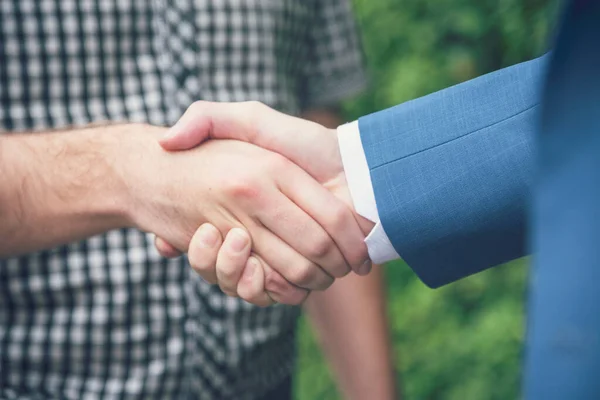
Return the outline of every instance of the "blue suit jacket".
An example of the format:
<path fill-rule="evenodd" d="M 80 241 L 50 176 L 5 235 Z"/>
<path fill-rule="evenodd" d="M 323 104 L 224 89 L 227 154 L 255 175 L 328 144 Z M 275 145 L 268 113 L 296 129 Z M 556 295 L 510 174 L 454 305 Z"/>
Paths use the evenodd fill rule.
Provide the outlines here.
<path fill-rule="evenodd" d="M 436 287 L 528 253 L 526 226 L 530 222 L 529 240 L 535 255 L 530 294 L 524 392 L 527 399 L 600 399 L 600 1 L 574 0 L 568 3 L 553 54 L 502 70 L 361 119 L 359 124 L 382 224 L 395 248 L 426 284 Z"/>
<path fill-rule="evenodd" d="M 361 136 L 372 178 L 378 210 L 385 231 L 397 251 L 427 285 L 437 287 L 482 270 L 526 255 L 526 234 L 527 208 L 534 176 L 533 147 L 539 111 L 540 91 L 548 56 L 511 67 L 359 119 Z"/>

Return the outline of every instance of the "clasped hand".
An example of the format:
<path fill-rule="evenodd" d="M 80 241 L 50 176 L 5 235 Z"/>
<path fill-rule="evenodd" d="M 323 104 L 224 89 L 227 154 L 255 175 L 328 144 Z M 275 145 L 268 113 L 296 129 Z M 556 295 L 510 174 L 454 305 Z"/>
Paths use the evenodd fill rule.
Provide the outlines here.
<path fill-rule="evenodd" d="M 259 103 L 217 103 L 199 102 L 192 105 L 180 120 L 160 141 L 161 147 L 178 160 L 182 173 L 173 177 L 172 192 L 159 192 L 153 201 L 168 203 L 166 198 L 175 196 L 190 207 L 185 212 L 178 206 L 160 228 L 152 230 L 157 236 L 156 247 L 163 256 L 175 257 L 186 251 L 193 269 L 210 283 L 219 285 L 227 295 L 240 297 L 251 303 L 266 306 L 273 303 L 298 304 L 304 301 L 311 290 L 323 290 L 351 271 L 365 276 L 371 269 L 364 237 L 372 227 L 371 223 L 354 214 L 340 157 L 336 132 L 314 123 L 277 112 Z"/>

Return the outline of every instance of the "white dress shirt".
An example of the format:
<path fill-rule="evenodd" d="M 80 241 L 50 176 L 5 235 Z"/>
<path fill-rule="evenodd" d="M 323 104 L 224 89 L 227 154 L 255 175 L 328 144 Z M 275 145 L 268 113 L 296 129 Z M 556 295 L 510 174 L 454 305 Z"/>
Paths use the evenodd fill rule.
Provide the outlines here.
<path fill-rule="evenodd" d="M 369 169 L 361 140 L 358 120 L 338 127 L 338 138 L 341 156 L 350 192 L 356 212 L 376 224 L 365 240 L 371 260 L 377 264 L 400 258 L 385 232 L 380 220 L 379 216 Z"/>

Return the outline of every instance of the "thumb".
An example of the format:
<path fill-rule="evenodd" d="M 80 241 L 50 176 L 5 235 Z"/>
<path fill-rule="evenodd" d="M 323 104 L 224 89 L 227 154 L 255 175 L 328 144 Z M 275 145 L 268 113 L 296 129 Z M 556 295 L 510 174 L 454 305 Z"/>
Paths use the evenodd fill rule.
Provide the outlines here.
<path fill-rule="evenodd" d="M 196 147 L 210 138 L 212 129 L 212 118 L 206 113 L 200 112 L 200 107 L 194 108 L 190 107 L 175 125 L 168 129 L 164 136 L 159 139 L 159 144 L 167 151 L 179 151 L 188 150 Z"/>

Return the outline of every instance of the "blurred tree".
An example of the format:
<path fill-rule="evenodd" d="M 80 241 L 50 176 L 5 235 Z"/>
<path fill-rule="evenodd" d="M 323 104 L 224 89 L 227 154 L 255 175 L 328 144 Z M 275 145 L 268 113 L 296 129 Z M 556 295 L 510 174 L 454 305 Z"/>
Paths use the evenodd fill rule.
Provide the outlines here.
<path fill-rule="evenodd" d="M 368 62 L 372 72 L 373 86 L 364 96 L 348 105 L 347 110 L 350 117 L 362 116 L 365 111 L 379 110 L 500 68 L 533 58 L 543 53 L 547 45 L 552 18 L 556 8 L 551 0 L 354 0 L 354 6 L 362 33 Z"/>
<path fill-rule="evenodd" d="M 527 262 L 520 260 L 466 279 L 438 290 L 427 289 L 402 261 L 386 266 L 393 339 L 405 399 L 446 399 L 450 400 L 491 399 L 516 399 L 519 395 Z M 367 59 L 372 73 L 372 87 L 362 96 L 344 106 L 348 120 L 412 99 L 491 71 L 541 55 L 546 49 L 557 4 L 550 0 L 354 0 L 355 9 L 362 32 Z M 306 323 L 300 325 L 299 353 L 300 357 L 295 391 L 297 399 L 339 399 L 335 384 Z"/>

